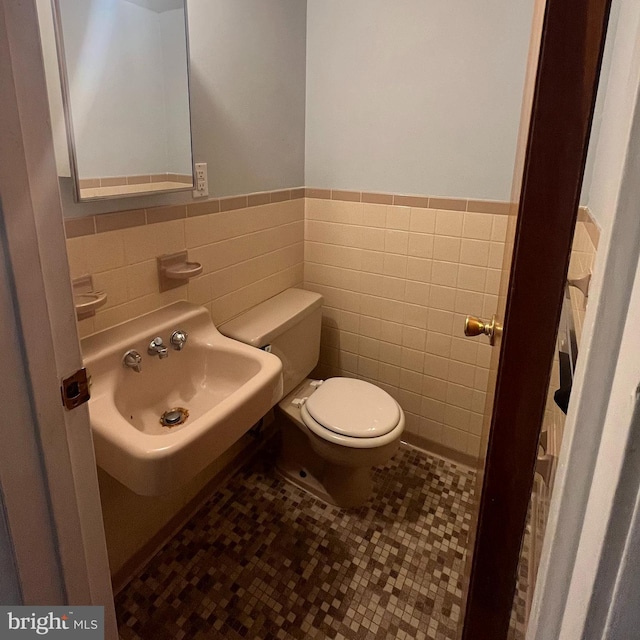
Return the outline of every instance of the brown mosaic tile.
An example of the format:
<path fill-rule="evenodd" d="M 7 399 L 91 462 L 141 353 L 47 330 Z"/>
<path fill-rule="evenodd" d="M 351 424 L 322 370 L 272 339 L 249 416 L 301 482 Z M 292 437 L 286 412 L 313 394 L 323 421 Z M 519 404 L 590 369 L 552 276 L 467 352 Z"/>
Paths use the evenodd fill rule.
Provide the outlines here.
<path fill-rule="evenodd" d="M 152 560 L 115 599 L 121 640 L 208 639 L 334 639 L 361 640 L 397 638 L 454 640 L 462 610 L 462 577 L 471 515 L 473 472 L 404 444 L 390 462 L 374 471 L 374 496 L 364 507 L 346 510 L 331 506 L 277 477 L 267 454 L 232 477 L 167 545 Z"/>
<path fill-rule="evenodd" d="M 296 199 L 300 199 L 305 197 L 305 188 L 297 188 L 291 190 L 291 198 L 292 200 Z"/>

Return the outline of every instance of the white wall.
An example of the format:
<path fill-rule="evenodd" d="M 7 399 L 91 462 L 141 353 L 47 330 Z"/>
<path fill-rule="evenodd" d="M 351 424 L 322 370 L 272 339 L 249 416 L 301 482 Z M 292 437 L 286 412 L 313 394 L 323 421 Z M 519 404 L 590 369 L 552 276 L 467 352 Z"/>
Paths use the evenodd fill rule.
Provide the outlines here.
<path fill-rule="evenodd" d="M 308 186 L 479 198 L 509 199 L 533 5 L 532 0 L 516 0 L 428 2 L 424 0 L 308 0 L 307 43 L 307 102 L 305 182 Z"/>
<path fill-rule="evenodd" d="M 222 196 L 301 186 L 304 182 L 305 55 L 306 1 L 296 0 L 189 0 L 189 11 L 191 63 L 191 88 L 195 161 L 208 162 L 210 194 Z"/>

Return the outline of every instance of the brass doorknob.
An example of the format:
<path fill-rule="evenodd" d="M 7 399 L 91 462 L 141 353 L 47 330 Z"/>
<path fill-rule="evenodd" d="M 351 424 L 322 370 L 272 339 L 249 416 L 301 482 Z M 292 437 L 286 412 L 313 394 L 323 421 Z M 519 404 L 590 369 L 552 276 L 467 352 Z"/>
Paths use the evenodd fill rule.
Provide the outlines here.
<path fill-rule="evenodd" d="M 467 316 L 465 321 L 464 334 L 469 337 L 481 335 L 485 335 L 489 337 L 491 346 L 495 343 L 495 338 L 497 333 L 500 329 L 500 327 L 496 322 L 496 317 L 494 314 L 490 322 L 484 321 L 472 316 Z"/>

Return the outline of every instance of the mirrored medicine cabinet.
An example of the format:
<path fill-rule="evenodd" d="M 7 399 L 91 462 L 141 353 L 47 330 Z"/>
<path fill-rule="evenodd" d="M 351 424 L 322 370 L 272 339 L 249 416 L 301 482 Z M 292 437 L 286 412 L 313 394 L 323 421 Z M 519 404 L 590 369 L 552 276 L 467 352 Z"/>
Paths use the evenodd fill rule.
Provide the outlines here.
<path fill-rule="evenodd" d="M 77 202 L 193 189 L 193 169 L 189 95 L 189 61 L 186 0 L 52 0 L 71 173 Z"/>

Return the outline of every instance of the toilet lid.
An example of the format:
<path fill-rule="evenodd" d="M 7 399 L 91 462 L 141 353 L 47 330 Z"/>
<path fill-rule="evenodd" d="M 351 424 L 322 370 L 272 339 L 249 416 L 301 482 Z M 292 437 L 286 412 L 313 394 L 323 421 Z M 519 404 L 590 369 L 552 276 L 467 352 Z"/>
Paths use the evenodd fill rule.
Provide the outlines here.
<path fill-rule="evenodd" d="M 395 400 L 383 390 L 370 383 L 354 379 L 337 377 L 326 380 L 307 400 L 305 406 L 311 417 L 318 423 L 327 429 L 341 435 L 358 438 L 373 438 L 387 434 L 397 426 L 400 419 L 400 409 Z"/>

